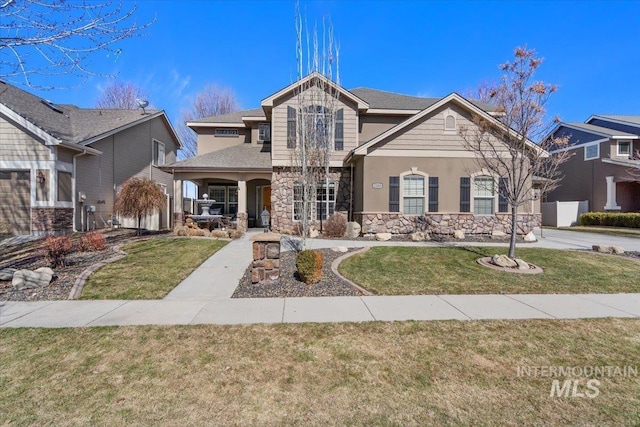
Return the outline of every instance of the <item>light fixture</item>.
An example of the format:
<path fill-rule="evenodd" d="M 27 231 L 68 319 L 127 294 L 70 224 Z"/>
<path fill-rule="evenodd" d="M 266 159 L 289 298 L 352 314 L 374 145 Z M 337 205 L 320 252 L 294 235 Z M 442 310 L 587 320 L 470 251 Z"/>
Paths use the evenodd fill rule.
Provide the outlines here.
<path fill-rule="evenodd" d="M 261 214 L 261 219 L 262 225 L 264 229 L 265 234 L 268 230 L 270 223 L 270 214 L 268 210 L 266 210 L 266 206 Z"/>

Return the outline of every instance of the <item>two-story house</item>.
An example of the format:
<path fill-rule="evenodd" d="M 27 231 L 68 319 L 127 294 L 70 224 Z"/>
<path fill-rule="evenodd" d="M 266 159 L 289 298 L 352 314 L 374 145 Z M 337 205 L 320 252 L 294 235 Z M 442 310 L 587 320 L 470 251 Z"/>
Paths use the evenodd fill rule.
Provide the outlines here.
<path fill-rule="evenodd" d="M 33 234 L 56 233 L 107 227 L 116 220 L 127 226 L 128 219 L 114 217 L 114 203 L 117 192 L 124 181 L 131 177 L 148 177 L 167 189 L 171 188 L 173 181 L 171 174 L 159 168 L 166 163 L 174 163 L 181 144 L 164 111 L 85 109 L 70 105 L 55 104 L 0 80 L 0 220 L 15 234 Z M 167 209 L 145 219 L 144 227 L 151 229 L 169 228 L 172 224 L 170 191 L 167 191 Z"/>
<path fill-rule="evenodd" d="M 561 168 L 565 177 L 560 186 L 548 195 L 547 201 L 589 201 L 589 211 L 612 211 L 629 212 L 640 211 L 640 116 L 602 115 L 593 115 L 583 123 L 561 123 L 550 133 L 554 137 L 567 137 L 570 144 L 563 150 L 569 150 L 575 153 Z"/>
<path fill-rule="evenodd" d="M 334 212 L 343 212 L 350 220 L 359 222 L 364 232 L 409 233 L 419 229 L 448 234 L 458 229 L 468 233 L 487 233 L 510 230 L 509 206 L 499 195 L 500 177 L 492 176 L 478 166 L 474 154 L 466 149 L 459 132 L 461 126 L 473 127 L 473 114 L 498 123 L 491 107 L 453 93 L 443 98 L 421 98 L 365 88 L 346 90 L 316 72 L 262 99 L 260 108 L 187 122 L 198 135 L 198 156 L 168 165 L 164 169 L 174 173 L 175 213 L 180 221 L 182 181 L 187 180 L 197 183 L 199 196 L 206 194 L 220 212 L 235 215 L 240 229 L 258 220 L 264 207 L 271 212 L 271 228 L 280 232 L 293 232 L 300 216 L 301 194 L 296 189 L 299 177 L 291 168 L 297 144 L 296 128 L 308 111 L 318 111 L 322 106 L 300 105 L 300 90 L 317 90 L 328 87 L 339 95 L 333 108 L 335 133 L 334 144 L 330 159 L 330 181 L 318 187 L 311 202 L 311 219 L 318 222 Z M 520 208 L 519 231 L 526 233 L 539 223 L 539 204 L 534 203 Z"/>

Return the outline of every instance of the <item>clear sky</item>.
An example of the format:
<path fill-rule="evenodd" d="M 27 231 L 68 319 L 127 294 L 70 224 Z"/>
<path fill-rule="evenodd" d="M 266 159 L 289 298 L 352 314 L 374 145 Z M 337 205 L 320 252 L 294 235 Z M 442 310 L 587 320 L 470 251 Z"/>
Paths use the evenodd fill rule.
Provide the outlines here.
<path fill-rule="evenodd" d="M 455 2 L 433 1 L 302 1 L 301 8 L 310 22 L 330 18 L 341 49 L 341 83 L 347 89 L 361 86 L 418 96 L 442 97 L 454 91 L 464 93 L 482 82 L 500 78 L 498 64 L 512 59 L 514 47 L 524 45 L 535 49 L 545 60 L 536 76 L 543 81 L 560 85 L 547 107 L 550 115 L 559 115 L 564 121 L 584 121 L 592 114 L 640 114 L 640 1 L 579 2 L 575 1 L 463 1 Z M 233 88 L 242 108 L 257 108 L 262 99 L 295 80 L 295 60 L 294 1 L 179 1 L 139 0 L 139 20 L 158 19 L 145 36 L 125 41 L 117 58 L 97 54 L 91 67 L 105 73 L 119 73 L 119 77 L 143 88 L 154 106 L 166 110 L 174 124 L 179 121 L 180 111 L 192 96 L 209 82 Z M 85 107 L 93 106 L 105 81 L 104 77 L 93 76 L 80 88 L 35 93 L 57 103 L 72 103 Z"/>

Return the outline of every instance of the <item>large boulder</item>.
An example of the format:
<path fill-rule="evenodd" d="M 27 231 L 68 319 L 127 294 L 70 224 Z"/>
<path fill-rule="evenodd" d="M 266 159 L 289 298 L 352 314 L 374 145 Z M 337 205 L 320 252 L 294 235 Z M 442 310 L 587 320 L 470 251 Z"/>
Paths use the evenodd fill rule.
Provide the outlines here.
<path fill-rule="evenodd" d="M 526 270 L 530 269 L 530 267 L 528 263 L 521 259 L 517 258 L 516 257 L 515 261 L 519 270 Z"/>
<path fill-rule="evenodd" d="M 518 267 L 518 263 L 514 260 L 505 255 L 494 255 L 492 259 L 493 264 L 494 264 L 500 267 L 509 268 L 516 268 Z"/>
<path fill-rule="evenodd" d="M 491 238 L 494 239 L 504 239 L 508 236 L 507 235 L 505 232 L 497 230 L 493 230 L 495 231 L 492 231 Z"/>
<path fill-rule="evenodd" d="M 310 229 L 308 233 L 308 237 L 311 238 L 317 238 L 319 235 L 319 231 L 315 229 Z"/>
<path fill-rule="evenodd" d="M 524 241 L 527 242 L 535 242 L 538 240 L 533 232 L 533 231 L 531 231 L 524 236 Z"/>
<path fill-rule="evenodd" d="M 334 252 L 343 253 L 344 253 L 348 252 L 348 248 L 343 246 L 337 246 L 339 247 L 334 247 L 330 249 Z"/>
<path fill-rule="evenodd" d="M 5 269 L 0 269 L 0 281 L 11 281 L 14 275 L 17 270 L 12 268 L 3 268 Z"/>
<path fill-rule="evenodd" d="M 345 237 L 349 239 L 353 239 L 358 238 L 361 232 L 361 227 L 359 223 L 355 222 L 347 222 Z"/>
<path fill-rule="evenodd" d="M 623 248 L 619 246 L 611 246 L 611 253 L 614 254 L 624 254 L 625 252 Z"/>
<path fill-rule="evenodd" d="M 410 235 L 412 241 L 418 241 L 416 242 L 424 241 L 425 239 L 425 233 L 420 231 L 416 232 L 415 232 Z"/>
<path fill-rule="evenodd" d="M 461 230 L 455 230 L 453 234 L 454 238 L 459 240 L 463 240 L 465 239 L 465 235 L 463 231 Z"/>
<path fill-rule="evenodd" d="M 391 233 L 377 233 L 376 236 L 376 240 L 381 241 L 386 241 L 390 240 L 392 236 Z"/>
<path fill-rule="evenodd" d="M 48 267 L 44 267 L 34 270 L 36 271 L 24 270 L 19 270 L 14 273 L 12 281 L 12 285 L 14 289 L 18 290 L 43 287 L 49 285 L 54 275 L 54 271 Z"/>

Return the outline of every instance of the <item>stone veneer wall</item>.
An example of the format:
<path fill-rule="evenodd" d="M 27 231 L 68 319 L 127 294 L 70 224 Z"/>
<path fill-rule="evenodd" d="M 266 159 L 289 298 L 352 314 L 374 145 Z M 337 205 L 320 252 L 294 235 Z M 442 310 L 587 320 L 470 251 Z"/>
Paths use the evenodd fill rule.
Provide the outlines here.
<path fill-rule="evenodd" d="M 31 212 L 32 233 L 35 234 L 49 234 L 47 233 L 58 234 L 69 233 L 73 231 L 73 208 L 50 208 L 32 207 Z"/>
<path fill-rule="evenodd" d="M 297 227 L 298 222 L 293 220 L 293 187 L 296 180 L 296 174 L 287 168 L 274 168 L 271 184 L 271 229 L 276 232 L 287 234 L 296 234 Z M 337 183 L 335 211 L 348 211 L 350 200 L 350 168 L 330 168 L 330 180 Z M 318 228 L 319 222 L 315 224 L 312 223 L 312 227 Z"/>
<path fill-rule="evenodd" d="M 248 214 L 245 212 L 241 212 L 237 213 L 237 229 L 244 232 L 247 231 L 248 227 Z"/>
<path fill-rule="evenodd" d="M 253 260 L 252 265 L 251 280 L 253 284 L 258 283 L 272 283 L 278 281 L 280 274 L 280 245 L 281 235 L 274 233 L 260 233 L 252 238 L 253 244 Z"/>
<path fill-rule="evenodd" d="M 363 234 L 370 233 L 408 234 L 417 231 L 428 232 L 434 234 L 452 234 L 456 230 L 460 230 L 467 234 L 490 234 L 494 231 L 501 231 L 509 234 L 511 230 L 511 214 L 497 214 L 489 216 L 466 213 L 433 213 L 422 216 L 408 215 L 397 213 L 371 213 L 363 212 L 354 214 L 354 220 L 361 225 Z M 534 228 L 541 225 L 541 214 L 519 214 L 517 220 L 519 234 L 526 234 Z"/>

